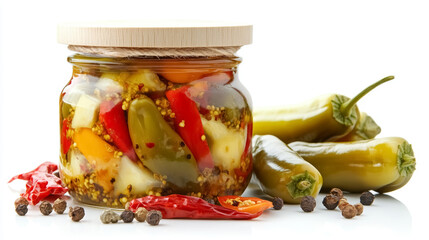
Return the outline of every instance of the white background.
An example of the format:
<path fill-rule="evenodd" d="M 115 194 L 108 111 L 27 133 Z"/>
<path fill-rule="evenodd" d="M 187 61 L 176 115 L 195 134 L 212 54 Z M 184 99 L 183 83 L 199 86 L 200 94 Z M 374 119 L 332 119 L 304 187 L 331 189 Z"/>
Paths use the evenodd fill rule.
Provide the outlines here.
<path fill-rule="evenodd" d="M 54 229 L 55 238 L 75 236 L 118 234 L 136 237 L 175 237 L 198 236 L 203 239 L 231 236 L 235 238 L 290 237 L 305 237 L 309 235 L 353 237 L 373 236 L 406 237 L 427 234 L 428 196 L 428 162 L 429 48 L 429 5 L 424 1 L 365 1 L 223 1 L 155 1 L 91 1 L 87 0 L 59 1 L 10 1 L 0 0 L 0 233 L 0 239 L 13 234 L 40 237 Z M 396 79 L 376 89 L 359 103 L 360 109 L 370 114 L 382 128 L 380 137 L 401 136 L 413 144 L 417 160 L 417 169 L 411 181 L 403 188 L 380 198 L 377 205 L 368 209 L 362 217 L 347 221 L 337 213 L 326 213 L 318 200 L 318 212 L 304 216 L 297 206 L 287 206 L 282 211 L 266 213 L 257 221 L 232 222 L 224 221 L 167 221 L 159 228 L 150 228 L 146 225 L 128 225 L 102 226 L 98 219 L 99 210 L 89 209 L 88 224 L 73 225 L 66 217 L 54 216 L 43 218 L 34 208 L 25 219 L 13 213 L 12 202 L 17 196 L 16 188 L 6 184 L 7 180 L 15 174 L 31 170 L 43 161 L 58 162 L 59 148 L 59 130 L 58 101 L 60 92 L 71 76 L 71 66 L 65 60 L 70 53 L 64 45 L 56 44 L 56 26 L 58 22 L 78 20 L 145 19 L 175 19 L 239 20 L 254 24 L 254 44 L 241 48 L 239 55 L 244 58 L 240 68 L 240 79 L 250 92 L 255 106 L 296 104 L 324 93 L 340 93 L 350 97 L 371 83 L 388 75 L 394 75 Z"/>

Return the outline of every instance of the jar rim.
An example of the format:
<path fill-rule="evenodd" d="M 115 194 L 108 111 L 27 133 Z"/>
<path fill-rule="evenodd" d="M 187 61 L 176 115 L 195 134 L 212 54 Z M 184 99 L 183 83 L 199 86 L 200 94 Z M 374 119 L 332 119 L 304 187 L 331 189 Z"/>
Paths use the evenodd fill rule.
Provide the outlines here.
<path fill-rule="evenodd" d="M 164 57 L 115 57 L 77 53 L 68 57 L 67 60 L 71 64 L 83 67 L 90 67 L 94 66 L 110 68 L 116 68 L 114 67 L 122 68 L 125 66 L 130 69 L 135 68 L 166 69 L 166 68 L 177 69 L 207 69 L 214 68 L 219 69 L 221 68 L 228 69 L 236 67 L 242 62 L 242 58 L 237 56 L 195 57 L 178 58 Z"/>

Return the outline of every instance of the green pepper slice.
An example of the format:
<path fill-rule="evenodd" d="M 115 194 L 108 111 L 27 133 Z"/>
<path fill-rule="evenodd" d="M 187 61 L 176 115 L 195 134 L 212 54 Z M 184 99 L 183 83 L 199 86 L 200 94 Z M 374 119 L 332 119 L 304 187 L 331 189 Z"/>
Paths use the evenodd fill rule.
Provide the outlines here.
<path fill-rule="evenodd" d="M 179 135 L 174 131 L 162 117 L 153 101 L 146 96 L 133 100 L 130 105 L 128 113 L 128 121 L 130 136 L 136 153 L 144 165 L 153 172 L 162 176 L 170 183 L 182 189 L 192 187 L 197 181 L 199 173 L 196 161 L 191 152 Z"/>

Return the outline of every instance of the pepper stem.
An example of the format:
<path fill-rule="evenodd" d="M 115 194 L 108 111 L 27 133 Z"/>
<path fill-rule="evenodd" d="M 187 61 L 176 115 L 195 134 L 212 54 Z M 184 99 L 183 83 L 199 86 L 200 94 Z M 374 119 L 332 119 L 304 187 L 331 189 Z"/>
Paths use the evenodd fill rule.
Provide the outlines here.
<path fill-rule="evenodd" d="M 304 181 L 300 181 L 297 185 L 297 188 L 302 191 L 306 190 L 307 189 L 311 186 L 311 183 L 309 181 L 305 180 L 302 180 Z"/>
<path fill-rule="evenodd" d="M 414 157 L 414 153 L 410 143 L 405 141 L 398 147 L 397 162 L 397 164 L 398 170 L 401 176 L 408 176 L 408 175 L 413 173 L 416 168 L 416 158 Z"/>
<path fill-rule="evenodd" d="M 402 156 L 402 160 L 401 167 L 407 167 L 414 166 L 415 164 L 415 157 L 411 155 L 407 154 L 405 154 Z"/>
<path fill-rule="evenodd" d="M 362 91 L 353 98 L 342 104 L 340 108 L 340 112 L 344 115 L 342 116 L 349 116 L 351 113 L 353 106 L 364 96 L 372 90 L 378 86 L 386 82 L 394 79 L 394 76 L 389 76 L 384 78 L 369 86 Z"/>
<path fill-rule="evenodd" d="M 306 196 L 311 195 L 315 185 L 316 181 L 316 179 L 311 175 L 310 175 L 308 171 L 303 172 L 305 173 L 300 173 L 295 175 L 291 177 L 291 181 L 287 184 L 287 188 L 290 195 L 293 199 Z"/>

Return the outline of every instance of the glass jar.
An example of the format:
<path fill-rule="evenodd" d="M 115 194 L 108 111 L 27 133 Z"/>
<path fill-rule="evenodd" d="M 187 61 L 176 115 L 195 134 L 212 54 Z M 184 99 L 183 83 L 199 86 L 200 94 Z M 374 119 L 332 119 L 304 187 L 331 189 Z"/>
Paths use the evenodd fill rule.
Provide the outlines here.
<path fill-rule="evenodd" d="M 196 196 L 206 199 L 216 200 L 217 195 L 240 195 L 246 188 L 250 180 L 252 169 L 251 144 L 252 130 L 251 100 L 249 95 L 238 79 L 237 68 L 242 59 L 234 55 L 224 56 L 113 56 L 96 53 L 75 53 L 67 59 L 73 66 L 72 78 L 63 90 L 60 99 L 60 119 L 61 141 L 60 174 L 63 182 L 73 197 L 79 201 L 91 204 L 113 207 L 123 207 L 129 200 L 148 195 L 166 195 L 174 193 Z"/>

